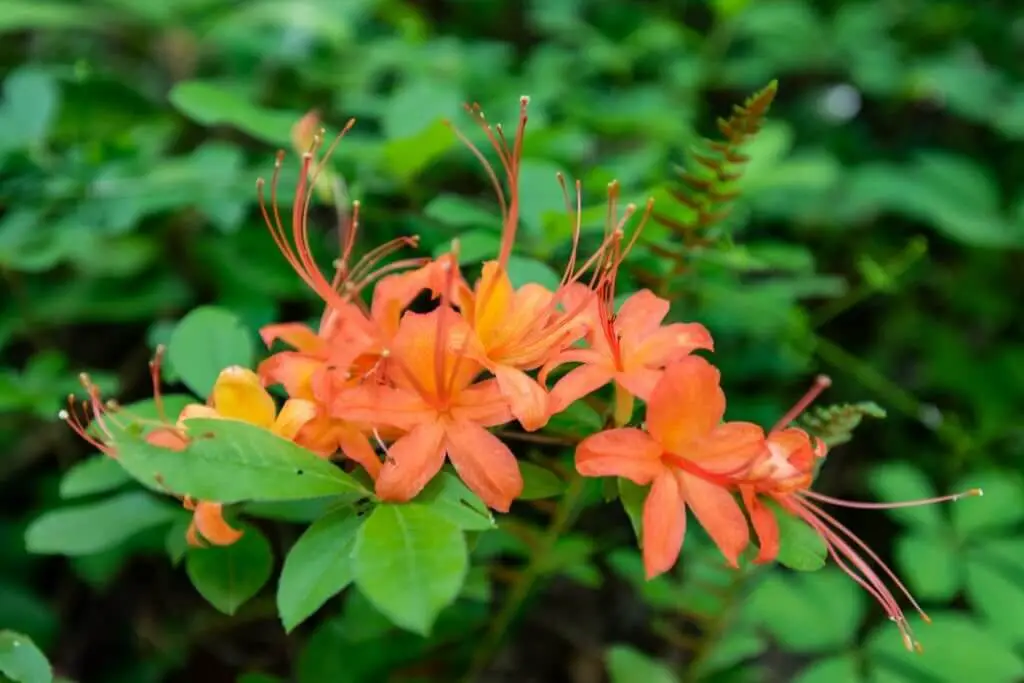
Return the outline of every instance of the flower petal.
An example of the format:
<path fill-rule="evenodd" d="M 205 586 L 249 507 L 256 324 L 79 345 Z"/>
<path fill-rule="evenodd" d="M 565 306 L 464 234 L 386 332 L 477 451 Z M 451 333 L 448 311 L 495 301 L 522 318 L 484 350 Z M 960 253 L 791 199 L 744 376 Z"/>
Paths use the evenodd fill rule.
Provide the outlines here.
<path fill-rule="evenodd" d="M 280 340 L 296 350 L 306 353 L 321 353 L 326 347 L 326 342 L 306 325 L 299 323 L 270 324 L 260 329 L 259 333 L 266 346 L 270 348 L 275 340 Z"/>
<path fill-rule="evenodd" d="M 658 328 L 670 309 L 670 302 L 666 299 L 657 296 L 648 289 L 642 289 L 629 296 L 621 305 L 616 316 L 615 327 L 624 337 L 643 338 Z"/>
<path fill-rule="evenodd" d="M 680 473 L 679 478 L 682 485 L 684 498 L 698 520 L 721 551 L 731 566 L 738 567 L 738 556 L 746 549 L 750 541 L 747 521 L 738 503 L 727 489 L 690 474 Z"/>
<path fill-rule="evenodd" d="M 318 410 L 317 405 L 311 401 L 300 399 L 289 399 L 284 404 L 280 412 L 271 427 L 271 431 L 285 439 L 294 440 L 300 429 L 317 416 Z"/>
<path fill-rule="evenodd" d="M 508 447 L 498 438 L 477 424 L 466 421 L 455 421 L 446 423 L 445 431 L 449 458 L 463 482 L 490 507 L 501 512 L 508 512 L 512 501 L 522 493 L 523 481 L 516 459 Z"/>
<path fill-rule="evenodd" d="M 556 414 L 566 409 L 569 405 L 608 384 L 613 379 L 613 373 L 606 365 L 584 364 L 572 370 L 561 378 L 553 387 L 549 393 L 549 409 L 552 414 Z"/>
<path fill-rule="evenodd" d="M 664 373 L 663 369 L 655 369 L 643 367 L 638 367 L 625 371 L 616 373 L 615 380 L 632 395 L 648 401 L 654 390 Z"/>
<path fill-rule="evenodd" d="M 360 464 L 375 481 L 379 476 L 382 465 L 381 459 L 365 434 L 352 427 L 345 426 L 338 429 L 338 440 L 341 449 L 346 457 Z"/>
<path fill-rule="evenodd" d="M 217 419 L 224 418 L 215 409 L 209 406 L 201 404 L 189 404 L 184 407 L 178 417 L 176 423 L 179 428 L 185 427 L 185 421 L 192 418 L 213 419 Z"/>
<path fill-rule="evenodd" d="M 768 454 L 768 445 L 763 429 L 754 423 L 736 421 L 723 423 L 714 428 L 708 436 L 695 442 L 686 450 L 680 454 L 705 469 L 716 473 L 737 475 L 746 470 L 756 461 Z"/>
<path fill-rule="evenodd" d="M 778 522 L 772 510 L 762 503 L 752 488 L 744 485 L 740 490 L 759 542 L 759 553 L 753 561 L 758 564 L 768 563 L 774 561 L 778 554 L 780 546 L 780 539 Z"/>
<path fill-rule="evenodd" d="M 496 365 L 492 369 L 501 393 L 508 402 L 512 413 L 526 431 L 534 431 L 543 427 L 549 419 L 549 404 L 547 392 L 532 378 L 522 371 L 507 365 Z"/>
<path fill-rule="evenodd" d="M 240 539 L 243 534 L 242 530 L 237 530 L 228 525 L 223 516 L 223 506 L 219 503 L 199 501 L 195 506 L 193 517 L 194 524 L 201 536 L 212 544 L 222 546 L 231 545 Z"/>
<path fill-rule="evenodd" d="M 309 399 L 313 397 L 312 380 L 314 373 L 324 367 L 325 361 L 313 356 L 298 352 L 284 351 L 272 355 L 260 363 L 257 369 L 257 374 L 268 385 L 280 384 L 284 387 L 288 395 L 292 397 Z"/>
<path fill-rule="evenodd" d="M 211 396 L 212 407 L 224 418 L 240 420 L 265 428 L 270 428 L 274 421 L 276 413 L 276 406 L 272 398 L 262 385 L 257 375 L 250 370 L 239 366 L 232 366 L 222 370 L 215 383 Z"/>
<path fill-rule="evenodd" d="M 725 411 L 725 396 L 719 385 L 720 372 L 706 360 L 696 356 L 689 356 L 667 368 L 662 378 L 652 392 L 647 408 L 646 422 L 649 432 L 669 452 L 685 456 L 686 447 L 695 441 L 708 435 L 721 420 Z"/>
<path fill-rule="evenodd" d="M 662 448 L 646 433 L 636 428 L 623 428 L 603 431 L 589 436 L 577 445 L 575 458 L 577 471 L 584 476 L 617 476 L 626 478 L 640 485 L 648 484 L 665 469 L 660 458 Z"/>
<path fill-rule="evenodd" d="M 418 426 L 392 444 L 388 451 L 388 455 L 376 481 L 376 492 L 379 498 L 386 501 L 404 502 L 413 499 L 437 473 L 444 463 L 444 430 L 438 422 L 430 422 Z"/>
<path fill-rule="evenodd" d="M 642 530 L 643 559 L 647 578 L 651 579 L 669 570 L 676 562 L 682 547 L 686 528 L 685 506 L 677 480 L 673 473 L 666 469 L 655 478 L 644 504 Z"/>
<path fill-rule="evenodd" d="M 509 402 L 502 393 L 496 380 L 490 379 L 478 382 L 459 392 L 450 410 L 452 417 L 457 420 L 463 420 L 473 422 L 485 427 L 492 427 L 507 423 L 514 418 Z"/>
<path fill-rule="evenodd" d="M 697 349 L 714 350 L 713 340 L 709 332 L 703 325 L 696 323 L 675 323 L 650 332 L 642 337 L 632 337 L 628 340 L 635 343 L 630 347 L 624 348 L 623 355 L 631 361 L 649 367 L 663 367 L 672 362 L 680 360 Z"/>
<path fill-rule="evenodd" d="M 406 390 L 370 384 L 366 384 L 348 390 L 336 396 L 328 407 L 329 416 L 349 422 L 371 425 L 388 425 L 404 431 L 433 418 L 436 414 L 417 394 Z"/>

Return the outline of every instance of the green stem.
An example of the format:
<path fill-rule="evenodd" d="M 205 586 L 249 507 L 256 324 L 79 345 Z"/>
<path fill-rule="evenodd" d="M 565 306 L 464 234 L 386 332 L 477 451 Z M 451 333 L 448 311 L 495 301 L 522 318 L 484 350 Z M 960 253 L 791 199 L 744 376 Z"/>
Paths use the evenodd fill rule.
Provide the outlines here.
<path fill-rule="evenodd" d="M 508 630 L 537 581 L 544 573 L 554 546 L 561 535 L 570 525 L 575 511 L 583 493 L 585 481 L 580 475 L 574 473 L 566 492 L 560 500 L 550 523 L 533 552 L 527 565 L 521 572 L 516 583 L 511 588 L 500 610 L 492 622 L 481 644 L 476 651 L 467 674 L 464 679 L 464 683 L 474 683 L 485 671 L 504 640 Z"/>

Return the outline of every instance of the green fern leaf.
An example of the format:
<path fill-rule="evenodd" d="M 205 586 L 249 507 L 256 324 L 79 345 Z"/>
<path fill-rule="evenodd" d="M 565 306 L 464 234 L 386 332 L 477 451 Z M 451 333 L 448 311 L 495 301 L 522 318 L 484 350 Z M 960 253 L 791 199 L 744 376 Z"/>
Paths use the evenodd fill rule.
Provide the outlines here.
<path fill-rule="evenodd" d="M 859 402 L 819 407 L 808 411 L 799 420 L 801 426 L 814 436 L 820 439 L 830 448 L 847 442 L 852 438 L 852 433 L 865 417 L 881 419 L 886 416 L 885 410 L 873 402 Z"/>

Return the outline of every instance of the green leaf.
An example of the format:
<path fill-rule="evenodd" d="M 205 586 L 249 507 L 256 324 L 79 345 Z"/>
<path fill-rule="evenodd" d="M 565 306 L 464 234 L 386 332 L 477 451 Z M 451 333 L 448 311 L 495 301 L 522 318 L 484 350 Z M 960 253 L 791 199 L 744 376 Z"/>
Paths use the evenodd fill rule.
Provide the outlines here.
<path fill-rule="evenodd" d="M 1024 518 L 1024 490 L 1019 479 L 1011 473 L 1003 471 L 990 471 L 973 474 L 960 484 L 960 490 L 967 490 L 971 488 L 981 488 L 984 495 L 980 497 L 970 497 L 959 500 L 952 504 L 952 515 L 953 525 L 960 537 L 966 540 L 976 534 L 994 530 L 1005 529 L 1020 523 Z"/>
<path fill-rule="evenodd" d="M 408 183 L 414 178 L 428 165 L 454 146 L 456 139 L 442 121 L 436 121 L 415 135 L 390 140 L 381 148 L 382 160 L 386 169 L 401 182 Z"/>
<path fill-rule="evenodd" d="M 140 439 L 123 438 L 118 441 L 119 462 L 140 482 L 156 490 L 167 490 L 199 499 L 231 503 L 246 501 L 279 501 L 307 499 L 333 495 L 344 495 L 353 500 L 370 494 L 361 484 L 334 464 L 262 428 L 241 421 L 197 418 L 188 420 L 189 446 L 180 452 L 151 446 Z"/>
<path fill-rule="evenodd" d="M 818 533 L 803 521 L 784 511 L 776 505 L 769 503 L 769 507 L 772 507 L 779 526 L 779 549 L 777 561 L 784 566 L 797 571 L 816 571 L 824 567 L 827 556 L 827 545 Z"/>
<path fill-rule="evenodd" d="M 619 498 L 625 511 L 629 518 L 638 543 L 642 545 L 642 531 L 643 507 L 649 490 L 648 486 L 640 486 L 625 478 L 618 478 L 618 484 Z"/>
<path fill-rule="evenodd" d="M 702 676 L 726 669 L 756 657 L 765 651 L 767 645 L 766 640 L 761 635 L 734 627 L 729 629 L 717 643 L 713 645 L 707 657 L 700 663 L 699 670 Z"/>
<path fill-rule="evenodd" d="M 872 471 L 869 481 L 871 489 L 883 502 L 894 502 L 930 498 L 936 495 L 933 485 L 921 471 L 906 463 L 890 463 L 877 466 Z M 946 522 L 938 506 L 918 506 L 906 508 L 894 508 L 886 511 L 891 517 L 909 526 L 925 530 L 939 531 L 946 526 Z"/>
<path fill-rule="evenodd" d="M 255 345 L 252 336 L 239 318 L 229 311 L 209 306 L 203 306 L 193 310 L 180 321 L 172 333 L 167 350 L 167 358 L 177 374 L 190 389 L 205 398 L 209 395 L 220 372 L 230 366 L 251 367 L 255 359 Z"/>
<path fill-rule="evenodd" d="M 234 127 L 260 140 L 277 145 L 290 144 L 291 127 L 301 118 L 302 114 L 293 112 L 267 109 L 257 105 L 222 84 L 196 80 L 178 82 L 169 93 L 169 101 L 186 116 L 206 126 L 225 125 Z"/>
<path fill-rule="evenodd" d="M 116 495 L 101 501 L 68 507 L 46 512 L 30 524 L 24 535 L 28 552 L 43 554 L 88 555 L 116 547 L 144 530 L 169 523 L 183 513 L 177 508 L 141 491 L 133 491 Z"/>
<path fill-rule="evenodd" d="M 501 223 L 500 217 L 491 209 L 486 208 L 460 195 L 442 193 L 434 198 L 424 207 L 423 212 L 426 217 L 453 227 L 487 229 L 481 231 L 491 237 L 496 246 L 499 241 L 498 229 Z"/>
<path fill-rule="evenodd" d="M 1024 622 L 1019 618 L 1024 612 L 1024 574 L 1021 570 L 1024 565 L 1024 542 L 1017 537 L 1003 540 L 989 540 L 968 551 L 966 561 L 966 590 L 969 601 L 983 617 L 993 631 L 1018 644 L 1024 643 Z"/>
<path fill-rule="evenodd" d="M 559 285 L 562 277 L 545 263 L 533 258 L 518 256 L 514 254 L 508 260 L 507 270 L 509 278 L 515 288 L 531 283 L 538 284 L 554 291 Z"/>
<path fill-rule="evenodd" d="M 425 636 L 429 634 L 440 611 L 456 599 L 466 576 L 468 565 L 468 551 L 463 533 L 456 524 L 423 506 L 382 504 L 377 507 L 360 530 L 354 556 L 357 587 L 377 608 L 398 626 Z"/>
<path fill-rule="evenodd" d="M 53 671 L 46 657 L 27 636 L 8 630 L 1 630 L 0 635 L 0 674 L 14 683 L 52 683 L 54 676 Z"/>
<path fill-rule="evenodd" d="M 520 462 L 519 466 L 524 482 L 523 490 L 519 498 L 523 500 L 531 500 L 555 497 L 563 492 L 566 487 L 565 482 L 551 471 L 530 462 Z"/>
<path fill-rule="evenodd" d="M 432 512 L 446 519 L 466 531 L 483 531 L 495 528 L 495 521 L 492 513 L 476 494 L 471 491 L 456 475 L 443 471 L 432 479 L 415 500 L 414 505 L 426 507 Z"/>
<path fill-rule="evenodd" d="M 947 601 L 953 598 L 960 587 L 962 578 L 957 550 L 946 538 L 922 534 L 902 535 L 896 542 L 895 553 L 901 572 L 915 596 L 924 600 Z"/>
<path fill-rule="evenodd" d="M 874 678 L 880 680 L 880 670 L 903 674 L 899 680 L 974 681 L 989 683 L 1014 683 L 1024 678 L 1024 660 L 994 634 L 965 614 L 950 612 L 931 612 L 932 624 L 925 624 L 918 616 L 910 617 L 911 626 L 923 645 L 923 653 L 908 652 L 896 627 L 886 622 L 870 635 L 865 648 L 872 664 Z"/>
<path fill-rule="evenodd" d="M 105 455 L 97 455 L 77 463 L 67 470 L 61 479 L 59 489 L 60 496 L 65 499 L 90 495 L 109 491 L 119 488 L 133 479 L 115 459 Z"/>
<path fill-rule="evenodd" d="M 69 3 L 10 0 L 4 0 L 0 14 L 0 34 L 9 32 L 42 29 L 85 28 L 95 26 L 107 26 L 112 19 L 102 8 L 83 6 L 76 3 Z"/>
<path fill-rule="evenodd" d="M 272 574 L 273 556 L 269 542 L 256 528 L 246 526 L 242 538 L 232 545 L 189 549 L 186 559 L 186 571 L 194 587 L 210 604 L 225 614 L 233 615 L 241 605 L 257 594 Z"/>
<path fill-rule="evenodd" d="M 843 573 L 835 570 L 826 570 L 821 572 L 793 574 L 774 572 L 766 576 L 749 597 L 744 608 L 744 615 L 772 635 L 783 648 L 796 652 L 823 652 L 850 644 L 855 637 L 863 614 L 863 599 L 860 587 Z"/>
<path fill-rule="evenodd" d="M 670 669 L 664 664 L 636 649 L 627 645 L 613 645 L 606 651 L 605 660 L 611 683 L 677 683 L 678 680 Z"/>
<path fill-rule="evenodd" d="M 862 680 L 859 671 L 857 659 L 853 656 L 842 655 L 816 661 L 802 670 L 792 683 L 855 683 Z"/>
<path fill-rule="evenodd" d="M 0 150 L 39 146 L 45 142 L 58 111 L 60 93 L 57 82 L 50 73 L 36 67 L 24 66 L 10 73 L 3 82 L 4 101 L 0 109 Z M 5 6 L 1 13 L 8 12 Z"/>
<path fill-rule="evenodd" d="M 277 605 L 285 630 L 289 632 L 319 609 L 325 602 L 348 586 L 354 580 L 353 555 L 357 534 L 365 519 L 349 508 L 344 508 L 328 514 L 311 525 L 295 544 L 285 559 L 277 592 Z"/>
<path fill-rule="evenodd" d="M 458 247 L 458 260 L 460 265 L 472 264 L 495 258 L 500 250 L 500 237 L 491 229 L 476 229 L 461 234 L 457 237 Z M 449 252 L 452 248 L 452 243 L 441 243 L 433 251 L 434 257 L 438 258 Z"/>

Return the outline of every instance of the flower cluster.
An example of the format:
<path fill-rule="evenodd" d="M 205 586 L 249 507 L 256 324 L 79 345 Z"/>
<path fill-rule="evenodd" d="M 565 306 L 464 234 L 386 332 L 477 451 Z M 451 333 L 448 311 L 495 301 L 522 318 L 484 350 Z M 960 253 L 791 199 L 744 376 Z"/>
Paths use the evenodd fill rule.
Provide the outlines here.
<path fill-rule="evenodd" d="M 280 155 L 267 198 L 263 182 L 259 184 L 262 211 L 276 244 L 297 274 L 325 304 L 317 330 L 300 323 L 273 324 L 260 331 L 268 350 L 283 342 L 255 371 L 230 367 L 221 373 L 208 404 L 190 406 L 147 437 L 153 445 L 181 449 L 189 418 L 212 417 L 243 420 L 270 430 L 326 458 L 337 458 L 362 468 L 373 481 L 379 501 L 411 501 L 449 460 L 463 482 L 494 510 L 506 513 L 524 486 L 514 452 L 490 429 L 515 422 L 525 431 L 542 429 L 554 414 L 611 384 L 610 428 L 587 437 L 576 448 L 576 467 L 581 476 L 622 477 L 649 488 L 643 511 L 642 550 L 648 578 L 663 573 L 676 563 L 684 538 L 687 506 L 734 567 L 752 543 L 750 526 L 759 545 L 755 562 L 773 561 L 780 550 L 777 512 L 800 518 L 822 537 L 836 563 L 875 598 L 900 627 L 909 646 L 916 645 L 899 605 L 875 567 L 909 597 L 899 581 L 874 552 L 821 508 L 821 503 L 868 506 L 834 499 L 810 491 L 815 465 L 827 454 L 823 444 L 790 424 L 828 383 L 824 378 L 769 431 L 747 422 L 723 422 L 726 406 L 718 369 L 694 351 L 713 351 L 712 335 L 699 323 L 666 323 L 671 303 L 647 290 L 636 291 L 616 307 L 616 276 L 651 212 L 629 204 L 620 211 L 618 185 L 610 185 L 604 238 L 591 256 L 577 259 L 581 215 L 578 183 L 574 200 L 563 181 L 568 208 L 575 217 L 573 249 L 560 283 L 553 290 L 534 283 L 515 287 L 508 270 L 519 221 L 519 171 L 528 101 L 523 97 L 518 126 L 511 141 L 475 107 L 468 108 L 499 158 L 497 171 L 467 137 L 454 131 L 483 164 L 498 197 L 502 216 L 500 249 L 473 280 L 461 271 L 457 243 L 442 257 L 387 260 L 417 240 L 405 237 L 381 245 L 353 263 L 359 219 L 358 201 L 342 226 L 341 252 L 329 276 L 318 267 L 310 247 L 306 213 L 325 170 L 321 136 L 316 134 L 300 165 L 289 229 L 282 220 L 278 202 Z M 184 501 L 195 513 L 189 540 L 230 545 L 241 533 L 225 523 L 219 503 Z M 289 398 L 279 412 L 265 387 L 280 385 Z M 641 427 L 630 427 L 636 398 L 646 403 L 646 415 Z M 95 395 L 92 410 L 102 421 Z"/>

